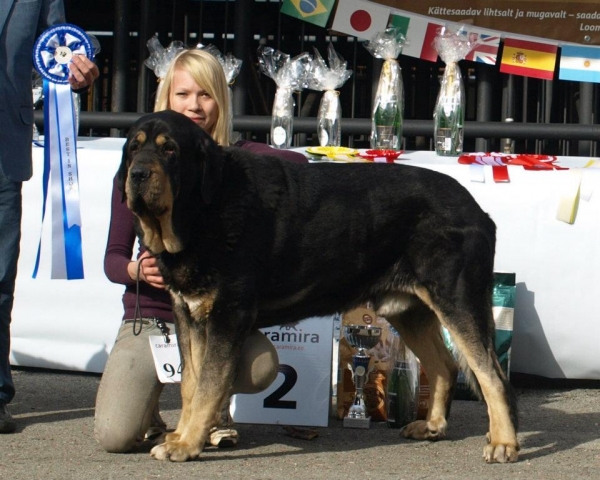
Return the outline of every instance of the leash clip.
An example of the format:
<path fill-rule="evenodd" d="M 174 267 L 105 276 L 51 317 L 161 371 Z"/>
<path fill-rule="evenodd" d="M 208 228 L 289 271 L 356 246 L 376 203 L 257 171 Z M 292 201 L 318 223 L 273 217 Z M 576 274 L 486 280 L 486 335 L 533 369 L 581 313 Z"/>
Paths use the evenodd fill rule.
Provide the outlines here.
<path fill-rule="evenodd" d="M 170 330 L 162 319 L 157 319 L 156 322 L 157 327 L 159 328 L 164 337 L 165 341 L 166 344 L 170 343 L 170 338 L 169 336 Z"/>

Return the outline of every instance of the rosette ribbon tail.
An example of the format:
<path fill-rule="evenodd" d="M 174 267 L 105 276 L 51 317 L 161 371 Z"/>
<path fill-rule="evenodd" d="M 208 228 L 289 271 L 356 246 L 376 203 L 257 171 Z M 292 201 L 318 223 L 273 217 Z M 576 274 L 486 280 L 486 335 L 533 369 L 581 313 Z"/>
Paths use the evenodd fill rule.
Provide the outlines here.
<path fill-rule="evenodd" d="M 58 84 L 44 79 L 44 123 L 45 127 L 43 189 L 44 193 L 43 208 L 45 213 L 48 191 L 50 191 L 52 218 L 52 248 L 51 279 L 84 279 L 82 247 L 80 200 L 76 146 L 76 119 L 70 84 Z M 41 245 L 40 241 L 33 277 L 36 278 L 39 265 Z"/>

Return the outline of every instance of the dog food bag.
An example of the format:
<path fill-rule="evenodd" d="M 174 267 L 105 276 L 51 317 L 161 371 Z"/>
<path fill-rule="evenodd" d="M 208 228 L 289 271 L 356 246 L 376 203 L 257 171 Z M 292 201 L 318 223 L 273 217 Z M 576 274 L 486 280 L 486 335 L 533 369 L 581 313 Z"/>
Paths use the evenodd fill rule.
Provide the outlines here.
<path fill-rule="evenodd" d="M 367 412 L 372 421 L 379 422 L 386 421 L 386 401 L 387 378 L 394 345 L 398 337 L 393 333 L 390 325 L 384 318 L 378 317 L 370 306 L 366 305 L 343 314 L 341 331 L 345 325 L 372 325 L 382 328 L 382 334 L 378 345 L 366 351 L 371 357 L 369 369 L 370 373 L 364 388 L 364 393 Z M 341 332 L 339 343 L 337 393 L 336 397 L 338 418 L 342 419 L 346 416 L 355 396 L 355 388 L 352 377 L 352 373 L 349 367 L 352 363 L 352 356 L 356 351 L 347 341 Z"/>
<path fill-rule="evenodd" d="M 510 373 L 510 358 L 513 330 L 514 311 L 516 288 L 516 277 L 515 273 L 496 273 L 494 275 L 493 304 L 493 313 L 495 324 L 495 350 L 504 373 L 509 377 Z M 463 372 L 459 371 L 457 384 L 454 397 L 455 399 L 464 400 L 476 400 L 475 396 L 469 387 L 467 379 Z M 457 356 L 453 341 L 448 331 L 442 327 L 442 333 L 447 347 Z"/>
<path fill-rule="evenodd" d="M 429 381 L 424 371 L 422 366 L 419 361 L 418 365 L 419 377 L 418 387 L 417 402 L 417 409 L 416 420 L 422 420 L 426 419 L 430 406 L 430 391 L 431 389 Z"/>

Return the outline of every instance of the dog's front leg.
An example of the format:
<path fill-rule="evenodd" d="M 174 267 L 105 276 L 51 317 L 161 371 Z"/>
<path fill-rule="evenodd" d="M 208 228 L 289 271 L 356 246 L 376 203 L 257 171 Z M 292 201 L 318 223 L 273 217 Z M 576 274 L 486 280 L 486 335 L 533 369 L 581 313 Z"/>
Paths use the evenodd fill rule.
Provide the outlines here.
<path fill-rule="evenodd" d="M 206 343 L 204 348 L 197 350 L 195 346 L 195 328 L 190 328 L 190 363 L 183 364 L 182 393 L 185 403 L 182 409 L 182 415 L 176 431 L 165 439 L 164 443 L 153 448 L 152 455 L 158 459 L 177 461 L 193 460 L 199 456 L 203 449 L 211 428 L 217 425 L 221 409 L 228 399 L 239 359 L 240 351 L 247 333 L 245 327 L 239 332 L 233 325 L 244 325 L 240 321 L 245 315 L 239 312 L 229 315 L 223 315 L 223 310 L 220 310 L 220 315 L 210 314 L 206 326 Z M 198 375 L 186 373 L 186 370 L 192 370 Z"/>

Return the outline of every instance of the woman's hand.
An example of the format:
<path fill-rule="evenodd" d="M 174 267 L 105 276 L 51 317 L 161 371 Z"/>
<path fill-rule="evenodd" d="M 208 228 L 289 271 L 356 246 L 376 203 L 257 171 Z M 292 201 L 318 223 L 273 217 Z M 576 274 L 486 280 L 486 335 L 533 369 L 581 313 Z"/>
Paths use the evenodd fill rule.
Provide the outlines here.
<path fill-rule="evenodd" d="M 139 279 L 147 283 L 153 287 L 161 289 L 165 289 L 164 280 L 157 265 L 156 258 L 150 255 L 146 250 L 138 259 L 139 260 L 130 262 L 128 266 L 128 270 L 130 277 L 136 281 L 139 270 Z"/>

